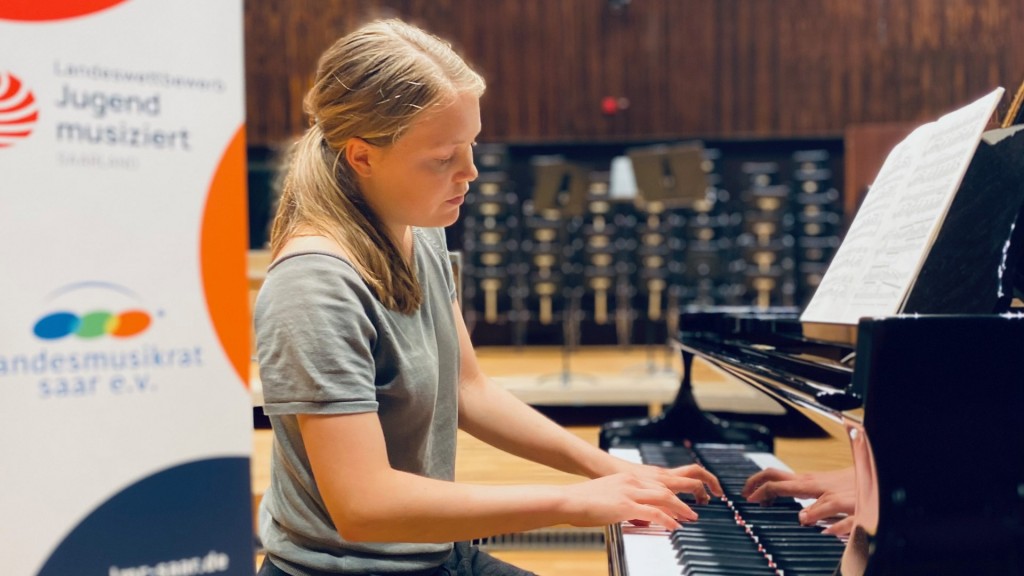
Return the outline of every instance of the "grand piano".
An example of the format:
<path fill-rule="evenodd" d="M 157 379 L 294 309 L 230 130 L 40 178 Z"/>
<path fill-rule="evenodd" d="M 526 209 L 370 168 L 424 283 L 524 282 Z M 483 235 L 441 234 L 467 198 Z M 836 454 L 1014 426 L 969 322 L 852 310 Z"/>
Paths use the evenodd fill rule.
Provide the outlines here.
<path fill-rule="evenodd" d="M 608 422 L 601 429 L 601 447 L 622 457 L 668 467 L 699 462 L 721 478 L 726 497 L 697 509 L 701 519 L 670 534 L 623 524 L 607 527 L 608 570 L 614 576 L 801 574 L 885 575 L 924 574 L 1024 574 L 1024 316 L 1019 307 L 1024 282 L 1024 135 L 1003 141 L 1000 152 L 981 144 L 899 315 L 860 318 L 857 324 L 802 323 L 796 310 L 712 309 L 683 311 L 675 341 L 683 356 L 683 378 L 675 402 L 656 418 Z M 800 527 L 795 517 L 802 503 L 786 499 L 766 507 L 744 502 L 738 491 L 751 473 L 769 466 L 785 466 L 772 454 L 773 432 L 758 423 L 725 420 L 701 410 L 692 393 L 692 364 L 697 357 L 849 438 L 856 476 L 856 527 L 847 539 L 821 534 L 821 527 Z"/>

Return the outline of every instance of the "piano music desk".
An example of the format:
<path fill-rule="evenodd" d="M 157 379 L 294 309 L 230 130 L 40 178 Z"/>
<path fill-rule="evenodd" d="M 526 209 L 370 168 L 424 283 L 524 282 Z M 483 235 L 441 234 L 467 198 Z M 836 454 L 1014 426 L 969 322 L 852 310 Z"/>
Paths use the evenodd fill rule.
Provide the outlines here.
<path fill-rule="evenodd" d="M 493 449 L 461 431 L 458 439 L 456 481 L 486 484 L 519 483 L 567 483 L 580 481 L 580 478 L 543 467 Z M 494 555 L 527 569 L 546 576 L 606 576 L 608 572 L 606 552 L 599 549 L 518 549 L 491 551 Z M 848 442 L 845 437 L 835 438 L 793 439 L 776 437 L 776 455 L 798 472 L 841 468 L 851 464 Z M 547 370 L 554 373 L 561 369 L 560 355 L 551 350 L 546 351 L 497 349 L 483 348 L 479 352 L 484 371 L 493 376 L 512 375 L 526 367 L 532 370 Z M 574 367 L 587 373 L 618 373 L 644 363 L 647 354 L 636 346 L 631 352 L 605 349 L 583 352 L 573 361 Z M 271 430 L 255 430 L 252 466 L 252 482 L 254 511 L 269 483 L 269 462 L 272 440 Z M 695 387 L 717 401 L 726 402 L 733 391 L 744 396 L 750 393 L 745 385 L 732 383 L 698 360 L 695 366 Z M 596 445 L 598 434 L 597 426 L 571 427 L 573 433 Z M 582 396 L 578 401 L 586 405 L 587 398 Z M 531 359 L 524 362 L 524 355 Z"/>

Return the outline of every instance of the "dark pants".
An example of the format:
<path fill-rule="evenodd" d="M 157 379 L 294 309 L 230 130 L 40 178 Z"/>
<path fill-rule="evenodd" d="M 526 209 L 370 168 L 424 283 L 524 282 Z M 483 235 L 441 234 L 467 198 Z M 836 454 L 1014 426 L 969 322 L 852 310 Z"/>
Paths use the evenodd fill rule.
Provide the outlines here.
<path fill-rule="evenodd" d="M 518 568 L 496 558 L 465 542 L 457 542 L 446 562 L 432 572 L 417 572 L 415 576 L 536 576 L 529 572 Z M 272 563 L 269 558 L 265 558 L 257 576 L 291 576 Z"/>

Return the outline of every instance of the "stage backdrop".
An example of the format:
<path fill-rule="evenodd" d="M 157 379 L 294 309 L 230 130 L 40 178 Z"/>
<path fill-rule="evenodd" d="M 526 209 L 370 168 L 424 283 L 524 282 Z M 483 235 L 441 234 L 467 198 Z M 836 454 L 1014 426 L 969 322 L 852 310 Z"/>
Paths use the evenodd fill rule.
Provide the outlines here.
<path fill-rule="evenodd" d="M 242 0 L 162 0 L 5 0 L 0 6 L 0 517 L 3 574 L 142 576 L 254 573 L 250 482 L 251 412 L 247 383 L 249 336 L 245 272 L 246 231 Z"/>

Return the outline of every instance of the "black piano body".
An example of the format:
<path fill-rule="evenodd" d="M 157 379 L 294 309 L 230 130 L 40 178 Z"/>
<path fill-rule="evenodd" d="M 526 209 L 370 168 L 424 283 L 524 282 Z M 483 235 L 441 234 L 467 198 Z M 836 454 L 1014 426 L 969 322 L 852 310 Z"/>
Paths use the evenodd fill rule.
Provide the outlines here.
<path fill-rule="evenodd" d="M 1024 282 L 1024 166 L 982 144 L 978 150 L 940 232 L 899 315 L 861 319 L 856 326 L 801 323 L 795 310 L 690 310 L 680 317 L 677 343 L 683 355 L 684 377 L 675 403 L 655 418 L 605 424 L 600 435 L 604 449 L 646 442 L 733 442 L 771 450 L 771 431 L 756 425 L 724 421 L 704 413 L 693 399 L 690 377 L 696 357 L 849 437 L 857 479 L 857 524 L 835 573 L 848 575 L 959 574 L 1024 574 L 1024 314 L 1018 311 Z M 623 572 L 621 540 L 612 526 L 608 538 L 611 572 Z M 1024 138 L 1012 138 L 1004 148 L 1020 159 Z"/>
<path fill-rule="evenodd" d="M 679 342 L 687 368 L 697 357 L 849 436 L 858 474 L 858 516 L 866 520 L 848 544 L 845 574 L 1024 574 L 1024 315 L 1016 313 L 985 315 L 907 315 L 861 320 L 849 345 L 813 339 L 801 334 L 796 316 L 729 311 L 683 315 Z M 722 422 L 707 414 L 693 420 L 697 425 L 689 430 L 686 421 L 698 409 L 686 384 L 680 388 L 680 400 L 656 420 L 609 424 L 602 429 L 602 445 L 613 447 L 649 441 L 724 442 L 770 450 L 770 440 L 758 426 Z"/>

